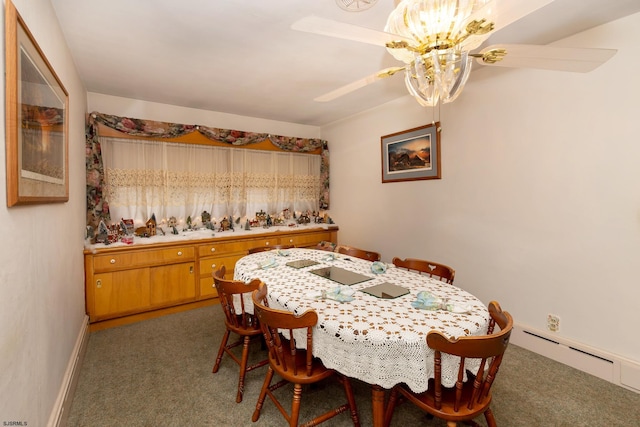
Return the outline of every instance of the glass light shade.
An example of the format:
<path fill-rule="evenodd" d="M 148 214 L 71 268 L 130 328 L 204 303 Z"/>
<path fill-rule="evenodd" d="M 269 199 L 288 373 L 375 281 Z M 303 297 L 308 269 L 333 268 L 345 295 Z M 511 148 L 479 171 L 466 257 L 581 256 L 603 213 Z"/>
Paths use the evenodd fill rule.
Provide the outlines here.
<path fill-rule="evenodd" d="M 441 53 L 435 50 L 424 56 L 416 54 L 414 60 L 405 70 L 405 84 L 409 92 L 420 105 L 433 107 L 440 101 L 444 103 L 452 102 L 458 97 L 467 81 L 472 67 L 472 59 L 466 51 L 459 52 L 454 49 L 449 49 Z"/>
<path fill-rule="evenodd" d="M 433 69 L 425 63 L 424 58 L 420 55 L 416 53 L 415 60 L 405 68 L 405 84 L 409 92 L 416 100 L 419 104 L 426 107 L 430 106 L 434 106 L 438 103 L 439 97 L 438 88 L 434 81 Z"/>
<path fill-rule="evenodd" d="M 409 91 L 422 106 L 434 106 L 440 101 L 451 102 L 459 95 L 467 80 L 471 69 L 471 60 L 468 56 L 468 52 L 478 47 L 488 38 L 489 34 L 472 35 L 467 32 L 467 25 L 473 20 L 491 22 L 495 0 L 402 0 L 390 15 L 385 28 L 386 32 L 401 35 L 416 41 L 409 49 L 401 48 L 386 48 L 395 58 L 407 64 L 405 72 L 405 83 Z"/>
<path fill-rule="evenodd" d="M 469 77 L 470 72 L 472 68 L 472 57 L 469 57 L 467 51 L 461 51 L 463 52 L 452 54 L 456 57 L 449 62 L 447 62 L 447 71 L 441 74 L 441 78 L 436 80 L 438 82 L 442 85 L 442 89 L 440 91 L 440 100 L 444 103 L 452 102 L 458 97 L 465 85 Z"/>

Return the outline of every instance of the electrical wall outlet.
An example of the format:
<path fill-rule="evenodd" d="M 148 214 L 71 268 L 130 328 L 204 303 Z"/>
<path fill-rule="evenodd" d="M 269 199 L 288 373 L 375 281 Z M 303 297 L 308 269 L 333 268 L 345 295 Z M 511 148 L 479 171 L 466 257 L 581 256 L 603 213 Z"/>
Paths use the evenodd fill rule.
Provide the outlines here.
<path fill-rule="evenodd" d="M 552 314 L 548 314 L 547 321 L 547 327 L 549 331 L 555 332 L 559 331 L 560 324 L 560 320 L 559 316 Z"/>

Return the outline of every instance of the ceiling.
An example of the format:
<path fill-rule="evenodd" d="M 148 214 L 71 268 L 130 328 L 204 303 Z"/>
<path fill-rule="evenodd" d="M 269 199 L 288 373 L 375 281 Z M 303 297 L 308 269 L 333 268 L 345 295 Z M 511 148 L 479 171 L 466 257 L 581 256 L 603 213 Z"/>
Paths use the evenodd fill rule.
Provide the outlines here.
<path fill-rule="evenodd" d="M 371 45 L 290 30 L 294 21 L 311 14 L 379 30 L 383 29 L 388 15 L 393 7 L 393 0 L 380 0 L 370 9 L 360 12 L 345 12 L 332 0 L 116 0 L 103 1 L 71 0 L 51 0 L 86 91 L 160 103 L 308 125 L 321 126 L 408 94 L 401 75 L 385 79 L 328 103 L 316 103 L 313 98 L 387 67 L 399 65 L 385 49 Z M 500 42 L 545 44 L 615 19 L 640 11 L 639 0 L 556 0 L 549 5 L 494 34 L 488 43 Z M 468 84 L 473 84 L 473 74 Z"/>

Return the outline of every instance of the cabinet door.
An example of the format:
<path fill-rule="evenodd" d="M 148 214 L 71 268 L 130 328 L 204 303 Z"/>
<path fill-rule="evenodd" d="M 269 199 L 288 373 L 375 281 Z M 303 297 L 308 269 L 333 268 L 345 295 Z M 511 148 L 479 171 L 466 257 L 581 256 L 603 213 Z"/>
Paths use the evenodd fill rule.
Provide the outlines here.
<path fill-rule="evenodd" d="M 217 297 L 217 292 L 213 280 L 213 273 L 223 265 L 226 267 L 226 278 L 233 279 L 234 275 L 234 268 L 236 261 L 246 255 L 243 253 L 221 257 L 209 257 L 200 260 L 200 297 L 203 298 Z"/>
<path fill-rule="evenodd" d="M 218 296 L 217 290 L 214 283 L 213 277 L 209 277 L 205 278 L 200 278 L 200 298 L 202 299 L 213 298 Z"/>
<path fill-rule="evenodd" d="M 195 272 L 194 263 L 184 263 L 165 266 L 154 267 L 150 268 L 150 302 L 151 306 L 157 306 L 186 301 L 194 299 L 196 294 L 195 283 Z"/>
<path fill-rule="evenodd" d="M 121 314 L 139 311 L 145 309 L 149 306 L 149 268 L 136 269 L 109 273 L 98 274 L 94 276 L 94 303 L 93 312 L 89 313 L 92 319 L 96 317 L 103 318 L 116 317 Z M 90 312 L 93 308 L 89 307 Z"/>

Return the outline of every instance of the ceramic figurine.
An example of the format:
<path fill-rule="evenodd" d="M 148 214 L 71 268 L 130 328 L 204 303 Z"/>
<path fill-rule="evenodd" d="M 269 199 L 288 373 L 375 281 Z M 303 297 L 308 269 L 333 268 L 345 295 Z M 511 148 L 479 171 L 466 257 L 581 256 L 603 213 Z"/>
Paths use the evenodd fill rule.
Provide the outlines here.
<path fill-rule="evenodd" d="M 201 217 L 203 226 L 207 228 L 210 228 L 209 223 L 210 225 L 211 220 L 211 216 L 206 210 L 202 212 Z"/>
<path fill-rule="evenodd" d="M 95 231 L 92 225 L 88 225 L 87 224 L 86 229 L 85 239 L 91 239 L 94 237 L 95 233 Z"/>
<path fill-rule="evenodd" d="M 148 227 L 144 226 L 136 228 L 134 232 L 135 236 L 142 237 L 150 237 L 149 231 Z"/>
<path fill-rule="evenodd" d="M 124 224 L 125 230 L 123 230 L 126 235 L 133 235 L 133 233 L 135 229 L 134 220 L 132 219 L 121 219 L 121 224 Z"/>
<path fill-rule="evenodd" d="M 154 213 L 153 213 L 150 219 L 146 222 L 147 234 L 149 236 L 155 236 L 156 234 L 156 218 Z"/>
<path fill-rule="evenodd" d="M 172 216 L 169 218 L 168 225 L 171 229 L 171 233 L 175 235 L 179 234 L 178 230 L 177 229 L 177 220 L 175 216 Z"/>
<path fill-rule="evenodd" d="M 128 235 L 127 227 L 123 220 L 121 219 L 118 224 L 118 233 L 120 236 L 124 236 Z"/>
<path fill-rule="evenodd" d="M 230 229 L 230 224 L 229 220 L 225 217 L 220 221 L 220 227 L 218 231 L 225 231 Z"/>
<path fill-rule="evenodd" d="M 260 224 L 260 225 L 264 225 L 266 221 L 266 217 L 267 215 L 262 209 L 260 212 L 256 212 L 256 218 Z"/>
<path fill-rule="evenodd" d="M 104 222 L 105 221 L 101 220 L 98 225 L 98 229 L 95 238 L 95 243 L 100 243 L 109 244 L 108 237 L 108 228 Z"/>
<path fill-rule="evenodd" d="M 301 213 L 297 221 L 299 225 L 300 224 L 309 224 L 310 222 L 310 218 L 308 214 L 306 213 Z"/>
<path fill-rule="evenodd" d="M 114 224 L 110 226 L 108 226 L 108 228 L 107 239 L 108 243 L 114 243 L 118 241 L 119 237 L 119 224 Z"/>

